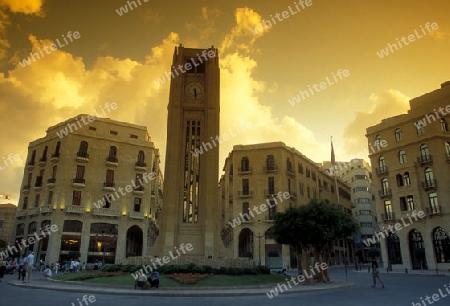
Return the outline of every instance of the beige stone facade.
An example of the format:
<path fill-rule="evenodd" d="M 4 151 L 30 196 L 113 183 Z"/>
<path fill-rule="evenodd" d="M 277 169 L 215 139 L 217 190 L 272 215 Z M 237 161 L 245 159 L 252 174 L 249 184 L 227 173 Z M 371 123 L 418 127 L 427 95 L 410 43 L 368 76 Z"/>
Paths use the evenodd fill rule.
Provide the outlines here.
<path fill-rule="evenodd" d="M 450 110 L 450 82 L 442 84 L 441 88 L 411 100 L 409 113 L 385 119 L 380 123 L 367 129 L 368 143 L 373 146 L 379 144 L 380 149 L 370 155 L 372 165 L 374 169 L 374 186 L 377 191 L 376 200 L 378 214 L 378 223 L 381 229 L 386 228 L 388 237 L 379 236 L 383 261 L 393 268 L 422 269 L 437 269 L 447 271 L 450 267 L 450 188 L 450 131 L 448 125 Z M 394 234 L 387 226 L 400 224 L 401 228 Z M 414 219 L 413 214 L 423 210 L 425 217 Z"/>
<path fill-rule="evenodd" d="M 217 220 L 218 210 L 218 197 L 217 180 L 219 176 L 219 143 L 217 139 L 219 135 L 220 109 L 220 76 L 218 50 L 212 47 L 208 49 L 197 49 L 185 48 L 181 45 L 176 47 L 173 59 L 172 70 L 173 77 L 171 82 L 168 108 L 167 143 L 165 165 L 164 209 L 162 224 L 162 233 L 157 242 L 161 254 L 167 254 L 182 244 L 192 243 L 193 249 L 188 255 L 195 256 L 216 258 L 220 245 Z"/>
<path fill-rule="evenodd" d="M 287 207 L 303 205 L 313 198 L 321 200 L 326 199 L 333 203 L 337 203 L 335 180 L 323 171 L 320 166 L 293 148 L 287 146 L 281 142 L 247 145 L 236 145 L 226 158 L 223 168 L 224 173 L 219 182 L 221 238 L 225 248 L 220 255 L 228 257 L 252 258 L 255 263 L 274 268 L 289 267 L 296 267 L 296 256 L 289 246 L 277 244 L 268 232 L 273 223 L 276 212 L 283 212 Z M 347 260 L 353 263 L 353 253 L 352 240 L 347 241 L 340 241 L 335 245 L 332 263 L 337 264 L 342 264 Z M 347 212 L 351 214 L 350 188 L 342 181 L 338 179 L 339 202 Z M 254 207 L 260 207 L 261 204 L 268 204 L 268 210 L 258 212 Z M 235 227 L 229 225 L 234 222 Z"/>
<path fill-rule="evenodd" d="M 3 240 L 7 245 L 11 245 L 14 241 L 13 237 L 14 233 L 14 228 L 17 206 L 13 204 L 0 204 L 0 240 Z M 0 247 L 0 252 L 2 249 Z"/>
<path fill-rule="evenodd" d="M 40 241 L 30 245 L 29 249 L 33 250 L 38 258 L 50 263 L 68 260 L 79 255 L 80 262 L 92 263 L 97 260 L 109 263 L 125 263 L 127 256 L 155 255 L 154 244 L 159 232 L 158 221 L 162 208 L 162 190 L 163 179 L 160 169 L 159 149 L 155 148 L 146 127 L 102 118 L 87 122 L 88 115 L 80 115 L 49 128 L 45 137 L 33 141 L 29 144 L 27 161 L 25 167 L 15 227 L 15 238 L 20 242 L 37 233 L 47 225 L 56 225 L 58 230 Z"/>
<path fill-rule="evenodd" d="M 356 158 L 346 162 L 337 162 L 334 168 L 339 178 L 340 178 L 350 186 L 351 190 L 351 198 L 353 205 L 352 213 L 360 226 L 360 232 L 355 237 L 355 247 L 358 263 L 370 261 L 368 254 L 369 249 L 379 249 L 379 244 L 376 244 L 368 246 L 364 244 L 365 239 L 372 237 L 378 228 L 376 220 L 376 208 L 374 198 L 374 193 L 372 171 L 370 164 L 363 159 Z M 331 162 L 323 162 L 324 168 L 329 169 L 333 167 Z"/>

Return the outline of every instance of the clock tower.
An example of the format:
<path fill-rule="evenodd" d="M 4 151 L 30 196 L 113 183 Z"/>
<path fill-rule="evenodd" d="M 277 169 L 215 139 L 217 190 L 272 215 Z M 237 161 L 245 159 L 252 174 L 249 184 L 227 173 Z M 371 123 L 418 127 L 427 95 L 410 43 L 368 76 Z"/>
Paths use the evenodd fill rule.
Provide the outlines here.
<path fill-rule="evenodd" d="M 217 48 L 201 49 L 185 48 L 181 45 L 175 48 L 171 70 L 171 79 L 168 109 L 166 157 L 165 164 L 163 209 L 161 226 L 162 231 L 158 243 L 162 252 L 159 256 L 164 256 L 184 244 L 192 244 L 193 250 L 185 254 L 191 256 L 216 256 L 218 252 L 219 239 L 218 215 L 219 143 L 215 140 L 219 133 L 220 89 L 220 76 L 218 52 Z"/>

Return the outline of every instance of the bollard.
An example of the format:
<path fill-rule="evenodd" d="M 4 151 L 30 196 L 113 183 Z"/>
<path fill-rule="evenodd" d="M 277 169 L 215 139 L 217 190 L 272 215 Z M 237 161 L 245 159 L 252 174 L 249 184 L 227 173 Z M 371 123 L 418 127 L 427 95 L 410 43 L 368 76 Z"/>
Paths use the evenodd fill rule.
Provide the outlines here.
<path fill-rule="evenodd" d="M 405 268 L 405 273 L 408 274 L 408 271 L 406 267 Z"/>

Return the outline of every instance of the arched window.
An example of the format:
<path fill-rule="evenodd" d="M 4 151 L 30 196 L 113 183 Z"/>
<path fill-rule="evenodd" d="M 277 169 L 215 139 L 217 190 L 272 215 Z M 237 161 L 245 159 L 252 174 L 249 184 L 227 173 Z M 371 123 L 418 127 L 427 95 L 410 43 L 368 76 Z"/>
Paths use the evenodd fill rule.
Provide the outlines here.
<path fill-rule="evenodd" d="M 422 144 L 420 147 L 420 151 L 422 159 L 424 160 L 428 160 L 429 154 L 428 146 L 426 144 Z"/>
<path fill-rule="evenodd" d="M 109 151 L 108 159 L 106 159 L 110 162 L 116 163 L 118 162 L 117 157 L 117 148 L 114 146 L 110 146 Z"/>
<path fill-rule="evenodd" d="M 427 269 L 427 263 L 425 253 L 424 243 L 423 238 L 420 232 L 415 229 L 414 229 L 410 231 L 409 236 L 409 243 L 410 253 L 412 265 L 412 269 Z"/>
<path fill-rule="evenodd" d="M 416 129 L 417 136 L 418 135 L 423 135 L 424 133 L 424 128 L 421 122 L 420 121 L 415 123 Z"/>
<path fill-rule="evenodd" d="M 388 195 L 389 193 L 389 185 L 388 180 L 389 179 L 385 178 L 381 180 L 382 190 L 384 195 Z"/>
<path fill-rule="evenodd" d="M 29 224 L 28 229 L 28 235 L 31 235 L 35 233 L 36 231 L 37 226 L 37 222 L 33 222 Z"/>
<path fill-rule="evenodd" d="M 380 147 L 381 143 L 381 135 L 377 134 L 375 138 L 375 145 L 376 147 Z"/>
<path fill-rule="evenodd" d="M 447 158 L 447 159 L 450 158 L 450 144 L 449 142 L 445 142 L 445 150 Z"/>
<path fill-rule="evenodd" d="M 378 161 L 379 163 L 379 169 L 377 174 L 382 174 L 387 173 L 387 168 L 385 164 L 385 158 L 382 156 L 380 156 Z"/>
<path fill-rule="evenodd" d="M 425 180 L 428 182 L 433 180 L 434 179 L 433 170 L 430 168 L 426 168 L 424 172 L 425 176 Z"/>
<path fill-rule="evenodd" d="M 403 178 L 404 178 L 404 182 L 405 186 L 409 186 L 411 185 L 411 181 L 409 172 L 405 172 Z"/>
<path fill-rule="evenodd" d="M 249 170 L 249 161 L 248 157 L 243 157 L 241 160 L 241 167 L 240 171 L 243 172 L 248 172 Z"/>
<path fill-rule="evenodd" d="M 396 177 L 397 186 L 399 186 L 400 187 L 405 185 L 404 182 L 403 176 L 401 174 L 397 174 Z"/>
<path fill-rule="evenodd" d="M 405 164 L 406 162 L 406 154 L 404 150 L 400 150 L 399 153 L 399 160 L 400 164 Z"/>
<path fill-rule="evenodd" d="M 437 264 L 438 263 L 450 263 L 450 240 L 449 236 L 441 227 L 437 227 L 433 232 L 433 242 L 436 259 Z"/>
<path fill-rule="evenodd" d="M 444 118 L 441 118 L 440 121 L 441 129 L 443 132 L 447 132 L 449 131 L 447 122 L 446 121 Z"/>
<path fill-rule="evenodd" d="M 240 232 L 239 236 L 238 247 L 238 256 L 241 257 L 253 257 L 253 251 L 252 253 L 253 246 L 252 241 L 253 243 L 253 234 L 251 230 L 247 228 L 245 228 Z"/>
<path fill-rule="evenodd" d="M 287 158 L 286 161 L 287 171 L 289 172 L 293 172 L 292 168 L 292 164 L 289 158 Z"/>
<path fill-rule="evenodd" d="M 402 258 L 399 237 L 395 234 L 391 233 L 387 238 L 386 242 L 387 246 L 388 256 L 390 264 L 402 264 Z"/>
<path fill-rule="evenodd" d="M 141 149 L 138 154 L 136 166 L 143 167 L 145 167 L 146 166 L 145 161 L 145 154 Z"/>
<path fill-rule="evenodd" d="M 275 170 L 274 157 L 273 155 L 268 155 L 266 159 L 266 166 L 267 170 Z"/>
<path fill-rule="evenodd" d="M 80 157 L 88 158 L 89 156 L 87 152 L 88 150 L 88 143 L 85 141 L 81 141 L 77 155 Z"/>
<path fill-rule="evenodd" d="M 397 128 L 395 131 L 395 138 L 397 142 L 403 141 L 402 140 L 402 132 L 400 128 Z"/>

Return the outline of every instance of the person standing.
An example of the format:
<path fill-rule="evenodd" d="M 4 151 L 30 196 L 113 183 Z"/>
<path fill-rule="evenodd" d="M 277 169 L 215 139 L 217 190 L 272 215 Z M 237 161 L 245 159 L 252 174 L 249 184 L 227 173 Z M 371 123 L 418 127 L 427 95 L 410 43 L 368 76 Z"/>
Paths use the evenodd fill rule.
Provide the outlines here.
<path fill-rule="evenodd" d="M 376 278 L 377 280 L 377 277 L 381 284 L 383 289 L 385 288 L 384 282 L 381 279 L 379 275 L 378 266 L 378 264 L 374 257 L 372 257 L 372 263 L 371 261 L 372 268 L 373 288 L 376 288 Z"/>
<path fill-rule="evenodd" d="M 26 275 L 27 275 L 27 279 L 28 283 L 30 283 L 33 269 L 33 267 L 35 263 L 35 257 L 32 251 L 28 251 L 28 255 L 25 260 L 27 264 Z"/>
<path fill-rule="evenodd" d="M 24 258 L 22 255 L 21 255 L 19 259 L 18 264 L 16 266 L 18 270 L 18 280 L 20 280 L 21 276 L 23 273 L 24 261 L 25 263 Z M 24 280 L 23 277 L 22 280 Z"/>
<path fill-rule="evenodd" d="M 0 262 L 0 281 L 1 283 L 5 274 L 6 268 L 6 266 L 7 262 L 3 259 L 1 259 Z"/>

